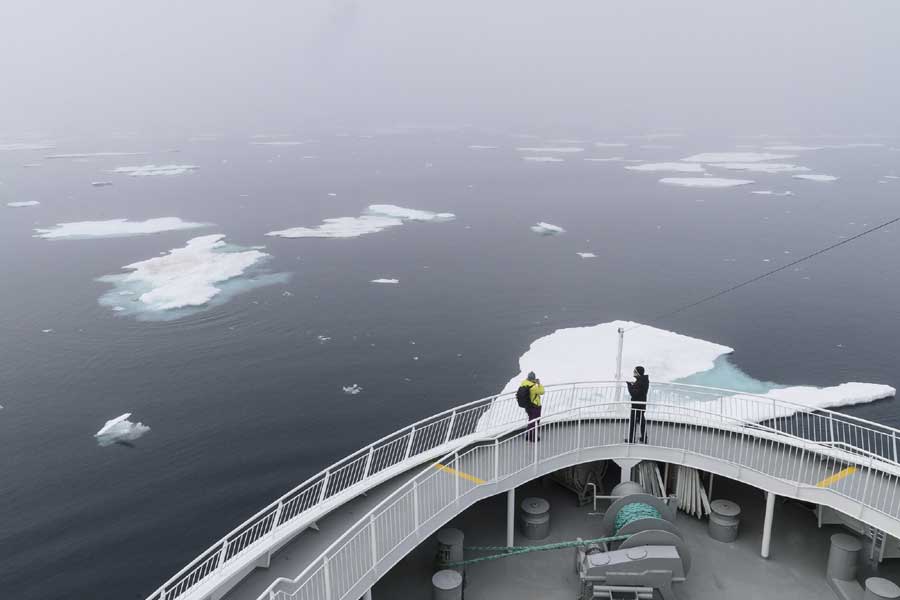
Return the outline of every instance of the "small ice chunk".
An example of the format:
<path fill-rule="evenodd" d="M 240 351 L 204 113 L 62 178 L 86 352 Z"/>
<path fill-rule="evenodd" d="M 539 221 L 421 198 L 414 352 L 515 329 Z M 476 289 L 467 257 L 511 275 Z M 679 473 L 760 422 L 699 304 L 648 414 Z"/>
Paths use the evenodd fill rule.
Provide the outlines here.
<path fill-rule="evenodd" d="M 887 179 L 896 180 L 900 179 L 900 176 L 894 175 L 885 175 L 884 178 Z"/>
<path fill-rule="evenodd" d="M 46 329 L 41 329 L 42 333 L 54 333 L 54 329 L 50 328 Z"/>
<path fill-rule="evenodd" d="M 497 149 L 497 146 L 489 145 L 479 145 L 475 144 L 473 145 L 469 145 L 468 148 L 474 150 L 482 150 Z"/>
<path fill-rule="evenodd" d="M 292 292 L 288 291 L 283 291 L 282 294 L 282 296 L 286 297 L 290 297 L 294 295 Z"/>
<path fill-rule="evenodd" d="M 156 176 L 170 176 L 179 175 L 192 172 L 200 167 L 193 165 L 179 165 L 173 164 L 156 166 L 158 165 L 151 165 L 119 167 L 109 172 L 120 174 L 126 174 L 133 177 Z"/>
<path fill-rule="evenodd" d="M 717 163 L 711 164 L 708 166 L 733 170 L 741 170 L 773 174 L 793 172 L 805 172 L 810 170 L 809 168 L 792 164 L 782 163 L 753 162 L 749 163 L 734 162 L 732 163 Z"/>
<path fill-rule="evenodd" d="M 560 234 L 565 232 L 565 229 L 559 226 L 544 222 L 538 222 L 537 224 L 530 227 L 531 231 L 532 231 L 541 235 L 555 235 Z"/>
<path fill-rule="evenodd" d="M 815 146 L 793 145 L 775 145 L 765 147 L 765 150 L 780 152 L 798 152 L 819 150 L 825 148 L 825 146 Z"/>
<path fill-rule="evenodd" d="M 117 417 L 106 422 L 105 424 L 94 436 L 100 446 L 108 446 L 115 443 L 124 443 L 131 442 L 139 438 L 149 431 L 150 427 L 139 422 L 135 423 L 129 420 L 132 413 L 125 413 Z"/>
<path fill-rule="evenodd" d="M 685 162 L 710 163 L 724 163 L 728 162 L 745 163 L 785 159 L 794 157 L 793 155 L 785 154 L 768 153 L 746 152 L 711 152 L 692 155 L 681 160 Z"/>
<path fill-rule="evenodd" d="M 186 222 L 177 217 L 163 217 L 150 219 L 143 221 L 129 221 L 125 218 L 102 221 L 92 221 L 60 223 L 49 229 L 35 229 L 36 234 L 32 236 L 47 239 L 69 239 L 131 236 L 157 233 L 167 231 L 190 229 L 209 226 L 202 223 Z"/>
<path fill-rule="evenodd" d="M 398 284 L 399 280 L 395 278 L 378 278 L 380 279 L 375 279 L 370 281 L 371 283 L 388 284 Z"/>
<path fill-rule="evenodd" d="M 683 178 L 663 178 L 658 181 L 664 184 L 686 187 L 705 188 L 727 188 L 755 183 L 751 180 L 722 178 L 707 177 L 709 178 L 699 177 L 687 177 Z"/>
<path fill-rule="evenodd" d="M 770 190 L 758 190 L 750 192 L 759 195 L 764 195 L 785 196 L 789 196 L 793 195 L 793 192 L 788 190 L 779 192 Z"/>
<path fill-rule="evenodd" d="M 97 158 L 112 157 L 135 156 L 139 156 L 147 154 L 146 152 L 116 152 L 111 152 L 74 153 L 49 155 L 45 156 L 46 159 L 78 159 Z"/>
<path fill-rule="evenodd" d="M 596 162 L 616 162 L 623 161 L 625 157 L 604 157 L 584 158 L 585 161 Z"/>
<path fill-rule="evenodd" d="M 19 201 L 6 203 L 8 207 L 17 208 L 35 206 L 40 204 L 40 201 Z"/>
<path fill-rule="evenodd" d="M 349 386 L 343 386 L 342 388 L 344 393 L 350 395 L 356 395 L 362 392 L 363 388 L 357 384 L 353 384 Z"/>
<path fill-rule="evenodd" d="M 327 195 L 330 197 L 336 197 L 337 195 L 337 193 L 328 193 Z"/>
<path fill-rule="evenodd" d="M 564 162 L 564 159 L 558 157 L 550 156 L 523 156 L 522 159 L 526 161 L 535 162 Z"/>
<path fill-rule="evenodd" d="M 94 187 L 102 187 L 113 186 L 112 182 L 108 181 L 95 181 L 90 184 Z"/>
<path fill-rule="evenodd" d="M 591 252 L 577 252 L 577 255 L 584 259 L 589 258 L 596 258 L 597 256 L 595 253 Z"/>
<path fill-rule="evenodd" d="M 317 339 L 320 343 L 325 343 L 333 339 L 329 336 L 319 335 L 318 334 Z"/>
<path fill-rule="evenodd" d="M 531 153 L 576 153 L 585 151 L 583 147 L 565 146 L 556 146 L 554 147 L 522 147 L 516 148 L 517 151 Z"/>
<path fill-rule="evenodd" d="M 33 150 L 47 150 L 56 148 L 55 143 L 51 142 L 38 142 L 34 143 L 12 143 L 0 144 L 0 151 L 10 151 Z"/>
<path fill-rule="evenodd" d="M 308 142 L 304 141 L 294 140 L 274 140 L 270 141 L 254 141 L 250 142 L 251 145 L 268 146 L 298 146 L 307 144 Z"/>
<path fill-rule="evenodd" d="M 665 162 L 661 163 L 647 163 L 639 165 L 626 166 L 625 169 L 636 171 L 654 172 L 659 171 L 689 172 L 694 173 L 704 173 L 705 170 L 701 164 L 684 162 Z"/>
<path fill-rule="evenodd" d="M 22 165 L 25 168 L 35 168 L 42 167 L 42 164 L 38 163 L 30 163 Z"/>
<path fill-rule="evenodd" d="M 835 181 L 839 178 L 836 176 L 824 174 L 800 174 L 792 176 L 797 179 L 801 179 L 818 182 L 830 182 Z"/>

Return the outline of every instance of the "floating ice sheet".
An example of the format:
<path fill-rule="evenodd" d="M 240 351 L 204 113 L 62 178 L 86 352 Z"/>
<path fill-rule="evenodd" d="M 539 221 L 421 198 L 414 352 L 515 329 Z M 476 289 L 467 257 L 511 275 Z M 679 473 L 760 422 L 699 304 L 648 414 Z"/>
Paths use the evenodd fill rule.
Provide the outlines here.
<path fill-rule="evenodd" d="M 395 278 L 381 278 L 377 279 L 371 280 L 371 283 L 384 284 L 398 284 L 399 280 Z"/>
<path fill-rule="evenodd" d="M 625 169 L 636 171 L 656 172 L 661 171 L 704 173 L 705 171 L 702 164 L 685 162 L 664 162 L 662 163 L 648 163 L 630 166 L 626 166 Z"/>
<path fill-rule="evenodd" d="M 152 165 L 118 167 L 110 172 L 124 175 L 125 174 L 136 177 L 153 176 L 168 176 L 179 175 L 192 172 L 200 167 L 193 165 L 178 165 L 174 164 L 164 165 Z"/>
<path fill-rule="evenodd" d="M 820 150 L 825 148 L 825 146 L 816 146 L 794 145 L 774 145 L 765 147 L 765 150 L 777 152 L 799 152 Z"/>
<path fill-rule="evenodd" d="M 125 218 L 100 221 L 91 221 L 60 223 L 49 229 L 35 229 L 35 237 L 47 239 L 81 239 L 111 237 L 121 237 L 150 234 L 168 231 L 189 229 L 209 226 L 202 223 L 187 222 L 177 217 L 163 217 L 139 221 L 129 221 Z"/>
<path fill-rule="evenodd" d="M 788 196 L 793 195 L 793 192 L 788 190 L 786 191 L 761 190 L 756 190 L 751 192 L 751 193 L 759 195 Z"/>
<path fill-rule="evenodd" d="M 50 150 L 56 147 L 55 143 L 51 142 L 30 142 L 28 143 L 10 143 L 0 144 L 0 151 L 46 150 Z"/>
<path fill-rule="evenodd" d="M 564 146 L 549 147 L 519 147 L 515 149 L 520 152 L 537 153 L 574 153 L 583 152 L 584 148 L 580 147 Z"/>
<path fill-rule="evenodd" d="M 626 147 L 630 144 L 619 142 L 595 142 L 593 146 L 600 147 Z"/>
<path fill-rule="evenodd" d="M 343 392 L 349 395 L 356 395 L 362 392 L 363 388 L 357 384 L 353 384 L 349 386 L 342 386 Z"/>
<path fill-rule="evenodd" d="M 832 175 L 824 174 L 800 174 L 792 176 L 797 179 L 801 179 L 818 182 L 831 182 L 835 181 L 839 178 Z"/>
<path fill-rule="evenodd" d="M 697 154 L 681 159 L 685 162 L 706 163 L 724 163 L 728 162 L 745 163 L 793 158 L 795 156 L 790 154 L 747 152 L 713 152 Z"/>
<path fill-rule="evenodd" d="M 368 206 L 368 214 L 357 217 L 342 217 L 325 219 L 318 227 L 298 227 L 277 231 L 269 232 L 265 235 L 289 238 L 352 238 L 371 233 L 375 233 L 391 227 L 401 226 L 405 221 L 432 222 L 445 222 L 455 219 L 454 213 L 439 213 L 390 205 L 379 204 Z"/>
<path fill-rule="evenodd" d="M 801 166 L 785 163 L 752 162 L 748 163 L 734 162 L 732 163 L 717 163 L 709 164 L 710 167 L 721 168 L 732 170 L 739 170 L 772 174 L 798 172 L 805 172 L 811 169 Z"/>
<path fill-rule="evenodd" d="M 195 309 L 209 305 L 214 299 L 224 301 L 240 291 L 274 283 L 282 283 L 287 279 L 284 274 L 264 274 L 251 278 L 245 277 L 252 269 L 270 257 L 266 252 L 226 244 L 222 233 L 192 238 L 184 247 L 174 249 L 163 255 L 123 266 L 128 273 L 104 276 L 98 280 L 113 284 L 114 288 L 100 298 L 100 304 L 115 309 L 120 306 L 122 313 L 146 317 L 166 313 L 165 318 L 178 318 L 188 313 L 178 309 Z M 133 300 L 123 302 L 123 291 L 132 292 Z"/>
<path fill-rule="evenodd" d="M 38 205 L 41 203 L 38 201 L 17 201 L 13 202 L 6 203 L 8 207 L 16 208 L 29 207 Z"/>
<path fill-rule="evenodd" d="M 686 187 L 703 188 L 726 188 L 751 184 L 755 182 L 753 180 L 705 177 L 686 177 L 684 178 L 665 178 L 658 180 L 664 184 Z"/>
<path fill-rule="evenodd" d="M 147 154 L 146 152 L 124 152 L 108 151 L 106 152 L 78 153 L 55 154 L 45 156 L 46 159 L 78 159 L 101 158 L 115 157 L 132 156 L 139 156 Z"/>
<path fill-rule="evenodd" d="M 619 162 L 624 160 L 624 157 L 617 156 L 615 157 L 596 157 L 584 158 L 583 160 L 591 162 Z"/>
<path fill-rule="evenodd" d="M 595 253 L 591 252 L 577 252 L 577 255 L 584 259 L 589 258 L 596 258 L 597 256 Z"/>
<path fill-rule="evenodd" d="M 135 441 L 149 431 L 150 427 L 139 422 L 135 423 L 129 420 L 132 413 L 125 413 L 117 417 L 106 422 L 105 424 L 94 436 L 100 446 L 108 446 L 117 443 L 127 443 Z"/>
<path fill-rule="evenodd" d="M 281 140 L 273 140 L 271 141 L 252 141 L 250 145 L 269 146 L 298 146 L 307 144 L 309 142 L 296 140 L 295 141 Z"/>
<path fill-rule="evenodd" d="M 532 231 L 541 235 L 555 235 L 560 234 L 565 232 L 565 229 L 559 226 L 544 222 L 540 222 L 530 227 L 531 231 Z"/>

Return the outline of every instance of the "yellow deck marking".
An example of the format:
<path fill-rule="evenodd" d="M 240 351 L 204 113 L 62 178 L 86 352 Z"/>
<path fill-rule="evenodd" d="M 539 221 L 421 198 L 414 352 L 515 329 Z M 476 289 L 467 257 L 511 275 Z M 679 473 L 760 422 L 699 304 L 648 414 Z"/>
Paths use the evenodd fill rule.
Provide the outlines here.
<path fill-rule="evenodd" d="M 479 485 L 484 484 L 486 481 L 479 478 L 469 474 L 465 473 L 453 468 L 438 463 L 434 465 L 436 469 L 450 473 L 459 476 L 459 477 L 472 482 Z"/>
<path fill-rule="evenodd" d="M 834 483 L 856 472 L 856 467 L 851 466 L 842 470 L 835 474 L 824 479 L 816 484 L 817 487 L 823 488 L 831 486 Z"/>

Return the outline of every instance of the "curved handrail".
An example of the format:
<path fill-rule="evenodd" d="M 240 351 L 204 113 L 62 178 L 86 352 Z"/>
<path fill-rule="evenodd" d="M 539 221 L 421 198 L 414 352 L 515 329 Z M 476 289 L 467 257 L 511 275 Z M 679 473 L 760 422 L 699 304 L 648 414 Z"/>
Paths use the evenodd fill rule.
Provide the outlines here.
<path fill-rule="evenodd" d="M 221 573 L 240 556 L 263 540 L 288 536 L 310 522 L 309 516 L 343 502 L 367 488 L 366 483 L 377 484 L 401 467 L 405 469 L 432 456 L 451 443 L 463 444 L 484 434 L 483 425 L 490 424 L 492 428 L 524 423 L 525 417 L 514 401 L 514 393 L 509 392 L 473 401 L 426 418 L 383 437 L 314 475 L 259 511 L 223 537 L 178 572 L 149 596 L 147 600 L 174 600 L 217 573 Z M 900 436 L 899 430 L 825 409 L 814 409 L 792 402 L 741 392 L 685 384 L 655 383 L 651 389 L 650 406 L 661 401 L 666 394 L 682 396 L 689 401 L 718 401 L 720 416 L 739 408 L 752 421 L 776 420 L 800 413 L 809 420 L 815 415 L 815 427 L 797 420 L 782 423 L 789 429 L 779 433 L 804 432 L 820 437 L 821 419 L 827 419 L 830 443 L 841 443 L 897 464 L 897 440 Z M 576 393 L 590 394 L 623 393 L 622 383 L 606 381 L 548 385 L 544 403 L 548 418 L 558 404 L 564 409 L 567 402 L 577 402 Z M 724 410 L 727 398 L 729 411 Z"/>
<path fill-rule="evenodd" d="M 499 462 L 501 444 L 507 444 L 526 433 L 521 431 L 515 436 L 501 440 L 505 433 L 498 428 L 492 431 L 493 445 L 478 444 L 461 453 L 459 449 L 450 452 L 420 471 L 370 510 L 333 542 L 294 579 L 281 578 L 272 583 L 259 599 L 288 600 L 321 596 L 317 591 L 328 590 L 327 600 L 342 599 L 371 572 L 384 573 L 391 565 L 380 565 L 400 544 L 416 532 L 419 540 L 429 533 L 418 531 L 419 527 L 437 517 L 475 488 L 496 483 L 502 478 L 514 475 L 514 471 L 501 473 Z M 811 440 L 751 421 L 741 420 L 715 412 L 673 404 L 656 405 L 656 415 L 647 414 L 648 421 L 689 428 L 698 431 L 711 427 L 742 436 L 752 432 L 751 440 L 773 441 L 789 448 L 781 450 L 783 456 L 800 449 L 811 452 L 818 450 L 818 459 L 831 459 L 833 464 L 845 464 L 856 456 L 834 452 L 831 442 Z M 471 474 L 471 467 L 488 464 L 492 476 L 477 472 L 478 482 L 462 491 L 455 477 L 452 494 L 440 499 L 436 504 L 442 508 L 432 515 L 421 515 L 418 506 L 425 484 L 440 473 L 460 468 Z M 583 421 L 604 421 L 594 409 L 603 408 L 606 420 L 627 423 L 630 402 L 617 402 L 575 407 L 541 419 L 540 428 L 544 434 L 562 425 L 577 423 L 579 433 Z M 412 525 L 408 531 L 392 531 L 382 535 L 397 542 L 379 555 L 376 528 L 379 518 L 398 505 L 400 511 L 414 515 Z M 348 575 L 341 569 L 337 575 L 328 572 L 328 561 L 345 557 L 362 557 L 362 564 L 355 558 Z M 873 510 L 900 521 L 900 498 L 896 504 L 892 493 L 889 504 L 896 514 L 888 515 L 882 506 L 868 506 Z M 861 483 L 857 483 L 850 491 L 835 489 L 829 491 L 858 502 L 865 502 L 865 498 L 854 498 L 853 492 L 859 495 Z M 539 459 L 546 461 L 581 449 L 563 447 L 562 451 Z M 475 458 L 464 464 L 461 459 L 484 450 L 488 455 L 487 460 Z M 275 591 L 282 584 L 299 585 L 293 592 Z M 900 471 L 888 474 L 894 485 L 900 486 Z M 538 461 L 540 443 L 531 445 L 534 450 L 534 466 Z M 800 486 L 813 487 L 815 479 L 810 482 L 790 481 Z M 368 535 L 359 549 L 351 546 Z M 870 478 L 874 465 L 870 456 L 868 466 Z M 347 591 L 342 594 L 333 592 L 334 586 Z M 412 497 L 413 506 L 400 506 Z M 533 467 L 530 458 L 524 468 Z M 370 557 L 372 563 L 367 569 L 365 563 Z M 389 525 L 395 525 L 391 519 L 385 519 Z M 310 596 L 299 594 L 312 591 Z M 816 473 L 807 473 L 807 479 Z"/>

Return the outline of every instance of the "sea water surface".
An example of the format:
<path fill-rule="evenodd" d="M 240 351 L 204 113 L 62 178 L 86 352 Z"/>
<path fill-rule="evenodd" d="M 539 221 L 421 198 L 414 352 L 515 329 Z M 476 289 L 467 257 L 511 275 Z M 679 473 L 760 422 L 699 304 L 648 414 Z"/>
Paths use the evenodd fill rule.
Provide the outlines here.
<path fill-rule="evenodd" d="M 575 132 L 586 141 L 520 138 L 508 133 L 428 129 L 366 135 L 328 132 L 271 139 L 242 135 L 58 139 L 53 150 L 0 150 L 0 438 L 4 457 L 0 467 L 0 598 L 142 599 L 220 536 L 306 477 L 367 443 L 422 417 L 498 391 L 519 369 L 518 360 L 532 341 L 557 329 L 625 319 L 643 322 L 900 214 L 900 179 L 898 140 L 878 140 L 879 146 L 854 146 L 865 139 L 646 138 Z M 809 262 L 652 325 L 736 348 L 729 360 L 756 381 L 825 386 L 856 380 L 897 386 L 900 340 L 900 227 L 893 226 Z M 97 279 L 184 245 L 192 237 L 223 233 L 229 245 L 266 248 L 265 272 L 281 277 L 172 320 L 142 320 L 98 302 L 113 286 Z M 778 142 L 844 146 L 798 152 L 785 161 L 840 178 L 830 182 L 795 179 L 791 174 L 706 168 L 715 177 L 755 180 L 753 184 L 711 189 L 659 184 L 661 178 L 696 174 L 625 170 L 628 164 L 673 162 L 692 154 L 764 147 Z M 287 239 L 264 234 L 299 226 L 316 227 L 324 218 L 360 216 L 373 203 L 456 214 L 455 221 L 412 223 L 349 239 Z M 34 229 L 72 221 L 157 217 L 214 224 L 206 228 L 109 239 L 46 240 L 33 237 Z M 106 421 L 127 411 L 152 429 L 131 445 L 100 446 L 92 436 Z M 854 415 L 900 426 L 894 399 L 846 409 Z M 149 164 L 198 166 L 181 174 L 140 177 L 111 170 Z M 90 156 L 46 160 L 47 154 L 148 151 L 143 156 Z M 559 235 L 538 235 L 529 229 L 541 221 L 566 229 Z M 516 150 L 522 148 L 583 147 L 581 152 Z M 303 144 L 253 144 L 262 138 Z M 752 194 L 764 190 L 794 192 L 788 196 Z M 342 391 L 353 383 L 363 388 L 357 395 Z M 8 202 L 41 202 L 13 209 Z"/>

